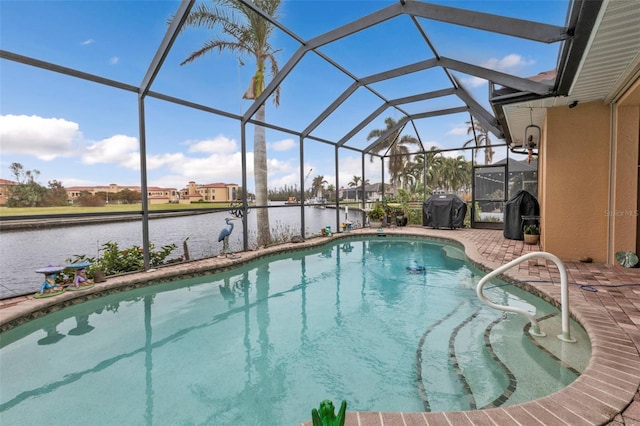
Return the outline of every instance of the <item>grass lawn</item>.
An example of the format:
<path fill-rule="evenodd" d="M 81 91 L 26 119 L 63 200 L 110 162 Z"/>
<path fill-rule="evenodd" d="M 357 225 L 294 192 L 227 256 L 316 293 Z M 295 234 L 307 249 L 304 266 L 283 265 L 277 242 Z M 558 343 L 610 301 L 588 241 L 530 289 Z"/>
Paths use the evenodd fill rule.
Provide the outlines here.
<path fill-rule="evenodd" d="M 106 205 L 102 207 L 83 207 L 77 206 L 18 208 L 0 207 L 0 217 L 23 216 L 55 215 L 60 214 L 104 213 L 115 213 L 140 212 L 142 208 L 140 204 L 135 204 L 131 205 Z M 184 210 L 203 209 L 210 209 L 214 208 L 225 209 L 229 207 L 229 203 L 196 203 L 194 204 L 159 204 L 150 206 L 150 211 Z"/>

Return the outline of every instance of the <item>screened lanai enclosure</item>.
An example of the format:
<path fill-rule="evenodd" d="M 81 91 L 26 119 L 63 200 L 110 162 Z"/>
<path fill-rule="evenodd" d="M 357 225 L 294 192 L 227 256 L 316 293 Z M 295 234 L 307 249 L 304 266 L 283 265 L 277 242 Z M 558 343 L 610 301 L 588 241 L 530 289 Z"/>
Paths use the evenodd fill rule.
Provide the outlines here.
<path fill-rule="evenodd" d="M 328 225 L 337 231 L 345 220 L 365 223 L 363 213 L 380 203 L 409 202 L 420 212 L 422 202 L 434 192 L 454 193 L 468 201 L 473 226 L 500 224 L 504 202 L 521 188 L 535 193 L 537 155 L 545 109 L 526 107 L 507 130 L 502 105 L 553 96 L 562 99 L 581 59 L 601 3 L 597 1 L 476 1 L 327 1 L 222 1 L 12 2 L 3 3 L 1 65 L 3 192 L 39 179 L 78 193 L 107 193 L 104 210 L 70 209 L 62 215 L 42 213 L 40 221 L 88 219 L 94 222 L 115 216 L 135 214 L 138 221 L 109 223 L 114 228 L 102 234 L 94 228 L 67 228 L 37 239 L 56 242 L 31 248 L 29 270 L 76 255 L 94 255 L 121 230 L 142 247 L 144 269 L 151 268 L 150 246 L 192 244 L 191 259 L 215 255 L 222 249 L 217 237 L 226 216 L 234 215 L 233 250 L 247 250 L 285 240 L 291 235 L 312 236 Z M 189 215 L 179 225 L 155 217 L 158 202 L 176 206 L 162 211 Z M 236 199 L 202 198 L 218 185 L 237 188 Z M 29 213 L 4 207 L 2 223 L 32 219 Z M 137 203 L 116 201 L 110 187 L 140 193 Z M 216 201 L 234 204 L 213 216 Z"/>

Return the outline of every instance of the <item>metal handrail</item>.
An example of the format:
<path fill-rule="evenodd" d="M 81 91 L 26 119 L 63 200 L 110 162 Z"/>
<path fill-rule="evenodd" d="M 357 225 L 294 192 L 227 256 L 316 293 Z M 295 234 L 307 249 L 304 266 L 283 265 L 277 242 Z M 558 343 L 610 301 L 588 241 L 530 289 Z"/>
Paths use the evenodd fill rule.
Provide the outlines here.
<path fill-rule="evenodd" d="M 531 314 L 523 309 L 496 304 L 490 301 L 483 293 L 483 288 L 490 279 L 523 262 L 533 258 L 540 257 L 553 261 L 558 268 L 560 273 L 561 297 L 562 334 L 557 336 L 560 340 L 573 343 L 577 341 L 570 336 L 568 287 L 567 274 L 565 267 L 561 260 L 555 255 L 545 252 L 531 252 L 513 260 L 489 273 L 481 279 L 476 288 L 477 295 L 481 301 L 492 308 L 508 312 L 520 313 L 528 318 L 531 324 L 529 333 L 535 336 L 546 336 L 546 333 L 541 332 L 536 318 Z"/>

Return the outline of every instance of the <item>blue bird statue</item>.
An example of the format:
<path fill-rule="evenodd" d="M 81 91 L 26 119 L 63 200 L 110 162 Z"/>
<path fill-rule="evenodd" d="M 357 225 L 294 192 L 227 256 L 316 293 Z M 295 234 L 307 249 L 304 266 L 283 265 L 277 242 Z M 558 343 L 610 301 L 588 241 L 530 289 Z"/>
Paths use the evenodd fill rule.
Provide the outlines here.
<path fill-rule="evenodd" d="M 233 222 L 234 218 L 227 217 L 225 219 L 227 226 L 222 229 L 219 234 L 218 238 L 218 242 L 223 242 L 222 254 L 228 254 L 228 238 L 231 234 L 233 230 L 234 226 Z"/>

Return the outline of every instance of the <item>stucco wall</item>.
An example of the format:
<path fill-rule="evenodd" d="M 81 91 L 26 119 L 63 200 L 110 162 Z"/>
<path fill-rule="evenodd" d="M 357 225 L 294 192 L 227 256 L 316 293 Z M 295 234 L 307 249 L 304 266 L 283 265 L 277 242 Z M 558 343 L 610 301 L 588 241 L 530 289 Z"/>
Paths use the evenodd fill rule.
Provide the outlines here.
<path fill-rule="evenodd" d="M 614 188 L 613 206 L 608 213 L 612 215 L 613 227 L 613 246 L 611 257 L 618 251 L 636 251 L 636 229 L 638 210 L 637 211 L 638 177 L 637 169 L 638 159 L 638 143 L 640 124 L 640 106 L 624 106 L 617 109 L 616 120 L 616 134 Z M 615 259 L 608 260 L 613 263 Z"/>
<path fill-rule="evenodd" d="M 542 243 L 545 250 L 565 259 L 578 259 L 590 256 L 594 261 L 606 262 L 607 253 L 609 174 L 610 152 L 610 107 L 600 102 L 591 102 L 572 108 L 564 106 L 547 109 L 545 136 L 541 149 L 541 158 L 544 165 L 544 182 L 542 186 L 541 206 Z"/>
<path fill-rule="evenodd" d="M 613 205 L 611 209 L 612 219 L 612 248 L 609 255 L 609 262 L 614 263 L 615 251 L 631 251 L 640 252 L 640 235 L 638 231 L 639 224 L 638 215 L 640 214 L 638 200 L 640 196 L 638 171 L 640 150 L 640 80 L 639 78 L 619 100 L 616 107 L 615 124 L 615 163 Z"/>

